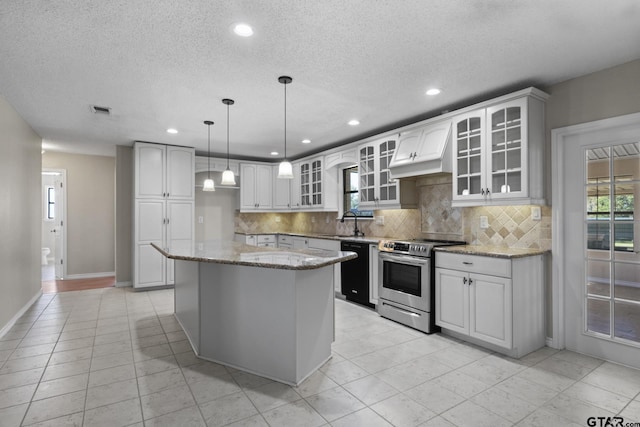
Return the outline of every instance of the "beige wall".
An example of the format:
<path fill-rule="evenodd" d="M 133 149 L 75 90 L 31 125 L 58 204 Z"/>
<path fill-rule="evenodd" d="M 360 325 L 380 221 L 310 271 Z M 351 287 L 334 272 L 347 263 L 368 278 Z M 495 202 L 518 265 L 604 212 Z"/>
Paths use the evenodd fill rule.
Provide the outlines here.
<path fill-rule="evenodd" d="M 40 292 L 41 228 L 41 139 L 5 100 L 0 95 L 0 180 L 3 184 L 0 189 L 0 330 L 35 296 Z"/>
<path fill-rule="evenodd" d="M 115 272 L 115 219 L 115 158 L 110 157 L 47 152 L 42 155 L 42 167 L 66 170 L 67 186 L 66 190 L 67 224 L 67 276 L 91 274 L 111 273 Z"/>
<path fill-rule="evenodd" d="M 234 236 L 234 217 L 235 211 L 238 207 L 239 189 L 226 189 L 217 184 L 215 192 L 204 192 L 201 187 L 202 183 L 207 176 L 206 171 L 196 174 L 196 185 L 201 185 L 196 187 L 194 216 L 195 224 L 195 236 L 196 240 L 200 240 L 223 239 L 232 240 Z M 211 176 L 216 184 L 221 181 L 221 172 L 212 172 Z M 199 222 L 199 217 L 202 217 L 202 223 Z"/>
<path fill-rule="evenodd" d="M 133 148 L 125 146 L 118 146 L 116 150 L 116 196 L 115 206 L 116 210 L 115 226 L 116 234 L 116 250 L 115 257 L 116 281 L 119 286 L 130 286 L 132 282 L 132 245 L 133 197 Z"/>

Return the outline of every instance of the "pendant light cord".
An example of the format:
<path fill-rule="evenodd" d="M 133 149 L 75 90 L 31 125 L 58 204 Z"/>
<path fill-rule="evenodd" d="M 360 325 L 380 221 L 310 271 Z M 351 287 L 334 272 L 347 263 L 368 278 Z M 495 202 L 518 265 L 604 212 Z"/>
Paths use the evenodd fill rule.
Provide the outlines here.
<path fill-rule="evenodd" d="M 208 124 L 207 127 L 208 125 L 208 179 L 210 179 L 210 126 L 212 125 Z"/>
<path fill-rule="evenodd" d="M 287 134 L 286 130 L 287 124 L 287 93 L 286 86 L 287 88 L 287 84 L 285 81 L 284 86 L 284 159 L 286 162 L 287 158 Z"/>
<path fill-rule="evenodd" d="M 231 104 L 227 104 L 227 171 L 229 168 L 229 105 Z"/>

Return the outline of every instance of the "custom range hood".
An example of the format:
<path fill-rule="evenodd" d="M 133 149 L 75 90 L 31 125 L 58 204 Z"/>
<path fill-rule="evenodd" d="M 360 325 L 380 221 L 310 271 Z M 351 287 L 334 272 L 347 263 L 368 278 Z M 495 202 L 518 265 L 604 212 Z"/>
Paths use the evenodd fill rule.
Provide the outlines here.
<path fill-rule="evenodd" d="M 389 165 L 390 174 L 392 178 L 403 178 L 442 173 L 452 173 L 451 148 L 451 130 L 452 124 L 451 120 L 444 120 L 433 123 L 401 133 L 398 142 L 398 146 Z"/>

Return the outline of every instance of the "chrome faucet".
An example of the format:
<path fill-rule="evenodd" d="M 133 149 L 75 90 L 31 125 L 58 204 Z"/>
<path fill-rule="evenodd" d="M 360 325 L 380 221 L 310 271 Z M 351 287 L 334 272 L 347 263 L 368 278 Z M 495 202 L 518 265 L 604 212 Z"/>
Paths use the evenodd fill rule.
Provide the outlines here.
<path fill-rule="evenodd" d="M 342 216 L 340 220 L 340 222 L 344 223 L 345 217 L 349 214 L 354 217 L 354 234 L 352 234 L 356 237 L 363 237 L 364 233 L 359 230 L 357 220 L 358 216 L 352 211 L 345 211 Z"/>

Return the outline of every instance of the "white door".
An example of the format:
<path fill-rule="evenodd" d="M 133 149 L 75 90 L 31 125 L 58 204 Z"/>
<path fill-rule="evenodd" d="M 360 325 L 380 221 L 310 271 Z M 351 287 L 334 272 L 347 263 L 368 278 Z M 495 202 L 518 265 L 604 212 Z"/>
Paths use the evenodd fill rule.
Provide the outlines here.
<path fill-rule="evenodd" d="M 55 214 L 54 216 L 55 226 L 52 231 L 54 232 L 54 248 L 55 270 L 55 278 L 59 280 L 64 278 L 66 269 L 65 260 L 66 223 L 65 206 L 65 193 L 66 189 L 65 184 L 65 176 L 63 172 L 55 180 L 55 188 L 54 192 L 55 196 Z"/>
<path fill-rule="evenodd" d="M 166 152 L 167 166 L 166 164 L 167 176 L 167 184 L 166 189 L 167 193 L 167 197 L 175 199 L 179 198 L 192 200 L 194 196 L 195 180 L 195 162 L 194 149 L 186 147 L 167 146 Z"/>
<path fill-rule="evenodd" d="M 640 115 L 636 114 L 553 131 L 555 157 L 561 159 L 554 172 L 554 220 L 558 218 L 554 233 L 558 249 L 554 254 L 558 275 L 554 278 L 559 291 L 557 298 L 564 299 L 564 307 L 557 308 L 560 312 L 564 309 L 564 334 L 566 348 L 609 360 L 640 368 L 640 221 L 638 217 L 640 199 Z"/>

